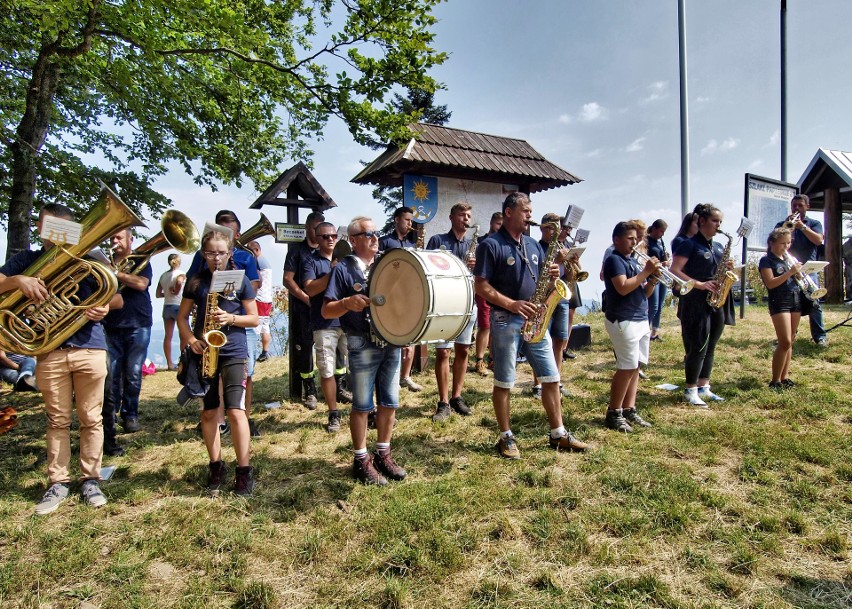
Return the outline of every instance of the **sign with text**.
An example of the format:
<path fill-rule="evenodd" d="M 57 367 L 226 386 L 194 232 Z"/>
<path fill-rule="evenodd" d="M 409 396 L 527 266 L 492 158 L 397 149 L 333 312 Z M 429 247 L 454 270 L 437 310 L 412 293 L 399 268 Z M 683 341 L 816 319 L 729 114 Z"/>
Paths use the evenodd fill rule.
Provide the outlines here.
<path fill-rule="evenodd" d="M 275 243 L 295 243 L 303 241 L 306 237 L 306 230 L 303 225 L 279 223 L 275 222 L 275 228 L 276 232 L 275 237 Z"/>
<path fill-rule="evenodd" d="M 776 224 L 785 220 L 789 216 L 790 202 L 794 195 L 798 193 L 798 187 L 794 184 L 784 182 L 746 173 L 745 180 L 744 215 L 751 221 L 753 228 L 748 245 L 748 250 L 757 251 L 764 251 L 769 234 L 775 228 Z"/>

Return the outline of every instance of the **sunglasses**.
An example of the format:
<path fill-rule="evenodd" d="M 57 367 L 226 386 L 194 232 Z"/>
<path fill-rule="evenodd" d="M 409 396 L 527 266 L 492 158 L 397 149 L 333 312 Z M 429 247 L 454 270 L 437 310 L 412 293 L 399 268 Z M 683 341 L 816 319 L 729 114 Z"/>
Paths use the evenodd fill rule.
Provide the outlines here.
<path fill-rule="evenodd" d="M 317 238 L 320 238 L 330 240 L 335 240 L 339 237 L 338 236 L 335 232 L 331 234 L 325 234 L 317 235 Z"/>
<path fill-rule="evenodd" d="M 367 238 L 367 239 L 378 238 L 380 234 L 376 231 L 363 231 L 365 232 L 356 233 L 350 236 L 351 237 L 356 237 L 363 236 Z"/>

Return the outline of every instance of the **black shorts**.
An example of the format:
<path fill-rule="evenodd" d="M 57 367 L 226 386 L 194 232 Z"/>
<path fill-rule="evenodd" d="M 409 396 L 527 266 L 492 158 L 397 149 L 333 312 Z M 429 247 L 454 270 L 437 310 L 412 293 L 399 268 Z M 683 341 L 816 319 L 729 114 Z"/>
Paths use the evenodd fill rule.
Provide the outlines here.
<path fill-rule="evenodd" d="M 219 407 L 220 401 L 219 385 L 221 377 L 222 396 L 225 409 L 245 409 L 243 397 L 245 389 L 246 375 L 246 358 L 220 358 L 216 375 L 210 381 L 210 388 L 203 398 L 203 410 L 213 410 Z"/>
<path fill-rule="evenodd" d="M 794 292 L 789 291 L 779 294 L 770 294 L 768 301 L 770 316 L 781 313 L 786 313 L 801 312 L 802 308 L 801 298 L 801 294 L 798 290 Z"/>

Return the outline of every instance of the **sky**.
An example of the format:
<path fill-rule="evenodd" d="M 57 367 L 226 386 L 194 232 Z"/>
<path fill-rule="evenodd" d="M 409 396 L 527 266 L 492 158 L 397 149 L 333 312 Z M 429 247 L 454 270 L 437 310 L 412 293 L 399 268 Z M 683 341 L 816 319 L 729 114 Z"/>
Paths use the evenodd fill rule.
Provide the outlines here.
<path fill-rule="evenodd" d="M 437 7 L 434 47 L 450 54 L 448 61 L 431 73 L 446 88 L 436 94 L 436 103 L 447 105 L 452 114 L 449 127 L 526 140 L 549 160 L 583 179 L 581 183 L 532 195 L 535 218 L 551 210 L 562 214 L 570 203 L 586 209 L 581 226 L 592 231 L 582 265 L 592 276 L 581 288 L 584 299 L 598 298 L 603 286 L 596 277 L 615 222 L 629 218 L 665 219 L 670 227 L 665 239 L 672 239 L 680 223 L 680 140 L 677 0 L 451 0 Z M 743 177 L 746 172 L 780 180 L 780 0 L 686 0 L 690 159 L 690 206 L 711 201 L 725 212 L 727 230 L 735 230 L 743 211 Z M 852 150 L 852 80 L 848 79 L 852 48 L 846 41 L 852 10 L 851 0 L 787 0 L 788 181 L 796 183 L 819 148 Z M 383 210 L 372 200 L 371 187 L 349 183 L 364 162 L 374 159 L 379 153 L 355 144 L 342 124 L 332 121 L 316 144 L 313 173 L 338 206 L 326 216 L 338 225 L 366 212 L 382 224 Z M 235 209 L 246 228 L 259 218 L 258 211 L 247 209 L 260 193 L 251 187 L 211 190 L 197 186 L 177 167 L 156 185 L 201 227 L 219 209 Z M 267 237 L 260 242 L 280 285 L 286 248 Z M 262 210 L 273 222 L 285 222 L 284 208 L 266 207 Z M 167 267 L 163 253 L 152 260 L 155 280 Z M 149 237 L 159 230 L 158 221 L 148 221 Z M 153 300 L 157 325 L 163 301 Z"/>

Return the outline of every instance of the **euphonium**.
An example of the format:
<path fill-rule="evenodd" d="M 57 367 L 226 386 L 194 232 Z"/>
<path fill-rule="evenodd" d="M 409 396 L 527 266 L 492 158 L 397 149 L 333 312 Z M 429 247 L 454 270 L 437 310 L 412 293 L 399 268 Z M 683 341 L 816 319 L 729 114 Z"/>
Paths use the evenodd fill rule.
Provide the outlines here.
<path fill-rule="evenodd" d="M 707 296 L 707 303 L 712 307 L 716 309 L 721 308 L 727 300 L 730 290 L 738 278 L 736 274 L 727 269 L 727 262 L 730 258 L 730 254 L 732 245 L 732 236 L 720 230 L 716 231 L 727 238 L 728 242 L 724 249 L 722 257 L 718 264 L 716 273 L 713 279 L 717 284 L 717 290 L 709 292 Z"/>
<path fill-rule="evenodd" d="M 227 336 L 219 329 L 220 327 L 214 316 L 215 312 L 218 307 L 219 292 L 209 292 L 207 297 L 203 339 L 207 345 L 202 354 L 202 376 L 206 378 L 211 378 L 215 376 L 218 364 L 218 358 L 220 349 L 228 342 Z"/>
<path fill-rule="evenodd" d="M 148 263 L 151 257 L 169 249 L 174 249 L 185 254 L 193 253 L 200 248 L 200 237 L 197 229 L 189 217 L 177 210 L 167 210 L 163 216 L 161 223 L 161 231 L 156 235 L 142 244 L 116 265 L 116 271 L 131 274 L 139 274 Z"/>
<path fill-rule="evenodd" d="M 261 216 L 257 223 L 245 231 L 241 233 L 240 237 L 236 240 L 236 245 L 245 250 L 250 242 L 264 236 L 271 235 L 275 235 L 276 231 L 274 226 L 262 212 Z"/>
<path fill-rule="evenodd" d="M 130 208 L 106 186 L 102 185 L 100 199 L 81 220 L 82 231 L 79 243 L 75 245 L 55 244 L 28 267 L 22 274 L 43 279 L 49 293 L 48 299 L 38 305 L 17 289 L 0 296 L 0 349 L 28 356 L 40 355 L 54 350 L 89 321 L 83 313 L 87 309 L 106 305 L 117 292 L 118 284 L 115 273 L 107 266 L 96 261 L 82 259 L 86 254 L 116 232 L 134 226 L 145 226 Z M 81 298 L 78 287 L 90 275 L 98 286 L 88 297 Z"/>
<path fill-rule="evenodd" d="M 679 278 L 666 268 L 661 266 L 659 270 L 654 276 L 664 285 L 669 289 L 677 287 L 679 296 L 683 296 L 692 290 L 694 286 L 694 280 L 685 281 Z M 651 257 L 634 247 L 633 251 L 637 258 L 644 263 Z"/>
<path fill-rule="evenodd" d="M 549 289 L 550 285 L 550 267 L 553 263 L 559 250 L 558 236 L 560 228 L 558 222 L 553 222 L 554 230 L 540 273 L 533 296 L 530 301 L 536 308 L 536 312 L 533 317 L 526 319 L 522 327 L 522 338 L 529 343 L 538 343 L 543 339 L 547 331 L 550 319 L 558 303 L 563 299 L 571 298 L 571 292 L 567 284 L 560 279 L 556 280 L 553 289 Z M 530 226 L 540 226 L 537 222 L 527 221 Z"/>
<path fill-rule="evenodd" d="M 801 290 L 803 295 L 810 301 L 816 301 L 823 297 L 827 294 L 827 289 L 821 288 L 814 282 L 810 276 L 798 272 L 793 275 L 793 278 Z M 789 252 L 785 252 L 785 261 L 788 265 L 788 269 L 799 262 L 796 258 L 789 254 Z"/>

